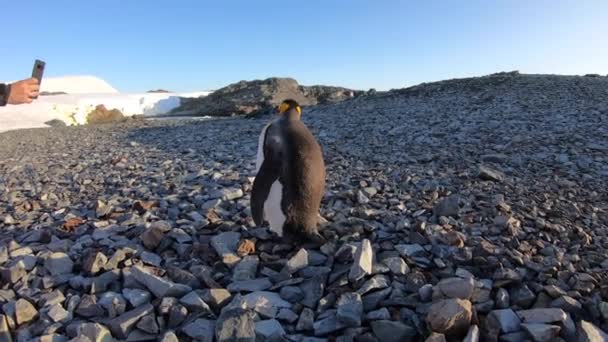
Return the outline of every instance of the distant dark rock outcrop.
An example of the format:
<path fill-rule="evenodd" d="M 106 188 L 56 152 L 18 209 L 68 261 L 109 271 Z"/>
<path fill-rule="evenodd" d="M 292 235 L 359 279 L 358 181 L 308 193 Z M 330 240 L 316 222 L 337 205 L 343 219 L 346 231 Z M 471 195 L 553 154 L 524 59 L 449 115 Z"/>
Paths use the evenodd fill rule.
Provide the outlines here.
<path fill-rule="evenodd" d="M 170 93 L 172 92 L 167 90 L 161 89 L 158 89 L 154 90 L 149 90 L 145 92 L 147 93 Z"/>
<path fill-rule="evenodd" d="M 287 98 L 294 99 L 303 106 L 322 104 L 342 101 L 359 95 L 363 92 L 340 87 L 326 86 L 300 86 L 294 78 L 269 78 L 264 80 L 242 81 L 227 86 L 216 91 L 205 97 L 193 98 L 182 98 L 180 107 L 173 110 L 173 114 L 184 114 L 206 116 L 218 116 L 251 115 L 269 112 Z"/>
<path fill-rule="evenodd" d="M 67 93 L 62 91 L 58 91 L 52 92 L 42 91 L 44 92 L 40 92 L 40 96 L 44 96 L 61 95 L 65 95 L 69 93 Z"/>

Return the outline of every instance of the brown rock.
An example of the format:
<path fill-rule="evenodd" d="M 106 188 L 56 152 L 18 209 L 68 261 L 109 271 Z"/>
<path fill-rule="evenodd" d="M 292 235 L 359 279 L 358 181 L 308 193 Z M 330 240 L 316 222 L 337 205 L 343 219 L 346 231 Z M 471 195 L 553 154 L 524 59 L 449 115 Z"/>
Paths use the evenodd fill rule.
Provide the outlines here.
<path fill-rule="evenodd" d="M 451 336 L 464 336 L 467 332 L 471 323 L 472 313 L 472 306 L 470 301 L 459 299 L 447 299 L 434 303 L 429 309 L 426 319 L 431 331 L 445 334 Z"/>

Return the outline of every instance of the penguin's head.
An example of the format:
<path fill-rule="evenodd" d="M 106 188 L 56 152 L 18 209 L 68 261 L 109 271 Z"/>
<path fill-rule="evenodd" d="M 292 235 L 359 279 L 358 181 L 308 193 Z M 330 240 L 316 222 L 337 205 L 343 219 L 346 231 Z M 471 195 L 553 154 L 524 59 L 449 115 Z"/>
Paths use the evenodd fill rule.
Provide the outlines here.
<path fill-rule="evenodd" d="M 278 109 L 279 115 L 282 115 L 291 116 L 295 118 L 299 119 L 301 115 L 301 108 L 300 106 L 295 100 L 291 99 L 286 99 L 279 105 Z"/>

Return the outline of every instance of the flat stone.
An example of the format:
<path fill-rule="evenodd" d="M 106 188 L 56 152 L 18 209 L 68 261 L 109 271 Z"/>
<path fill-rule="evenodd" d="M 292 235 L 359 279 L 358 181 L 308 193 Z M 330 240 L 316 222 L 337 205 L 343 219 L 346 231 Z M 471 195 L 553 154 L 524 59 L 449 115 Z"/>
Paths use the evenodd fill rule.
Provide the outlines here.
<path fill-rule="evenodd" d="M 417 331 L 412 327 L 403 323 L 394 321 L 386 320 L 378 320 L 376 321 L 372 321 L 370 324 L 375 337 L 380 341 L 385 342 L 405 342 L 414 341 L 414 337 L 417 335 Z"/>
<path fill-rule="evenodd" d="M 96 252 L 88 255 L 85 259 L 83 266 L 83 270 L 91 275 L 95 275 L 102 270 L 105 266 L 108 260 L 104 254 L 100 252 Z"/>
<path fill-rule="evenodd" d="M 395 249 L 404 257 L 411 257 L 423 255 L 426 253 L 425 249 L 419 244 L 401 244 L 399 245 L 395 245 Z"/>
<path fill-rule="evenodd" d="M 110 342 L 115 341 L 112 335 L 108 329 L 104 326 L 100 324 L 96 323 L 85 323 L 78 325 L 76 335 L 80 336 L 85 337 L 90 341 L 95 342 Z"/>
<path fill-rule="evenodd" d="M 259 278 L 257 279 L 248 280 L 242 281 L 238 281 L 230 283 L 227 288 L 229 292 L 249 292 L 262 291 L 268 289 L 272 286 L 272 282 L 267 278 Z"/>
<path fill-rule="evenodd" d="M 182 328 L 182 332 L 189 337 L 198 341 L 205 342 L 213 342 L 215 331 L 216 321 L 214 320 L 200 319 L 200 318 L 186 325 Z"/>
<path fill-rule="evenodd" d="M 459 196 L 453 195 L 443 199 L 436 204 L 433 209 L 433 213 L 438 217 L 442 216 L 446 217 L 457 216 L 459 213 Z"/>
<path fill-rule="evenodd" d="M 61 304 L 54 304 L 49 307 L 47 314 L 52 321 L 57 323 L 66 320 L 71 316 L 69 312 L 62 307 Z"/>
<path fill-rule="evenodd" d="M 147 288 L 158 298 L 167 297 L 180 297 L 193 290 L 189 286 L 181 284 L 177 284 L 152 274 L 144 268 L 137 266 L 133 266 L 131 271 L 136 280 Z"/>
<path fill-rule="evenodd" d="M 73 262 L 66 253 L 55 252 L 50 254 L 46 258 L 44 265 L 45 269 L 53 276 L 64 274 L 68 274 L 72 272 L 73 268 Z"/>
<path fill-rule="evenodd" d="M 561 329 L 559 326 L 545 324 L 531 323 L 525 323 L 521 325 L 526 332 L 532 337 L 535 342 L 547 342 L 554 341 L 557 336 L 558 336 Z"/>
<path fill-rule="evenodd" d="M 475 286 L 474 280 L 471 278 L 464 279 L 456 277 L 443 279 L 436 285 L 436 289 L 440 291 L 438 296 L 443 296 L 449 298 L 471 299 Z"/>
<path fill-rule="evenodd" d="M 349 273 L 348 277 L 351 282 L 355 282 L 372 273 L 373 250 L 371 244 L 371 243 L 367 238 L 361 241 L 360 247 L 358 247 L 354 257 L 354 261 Z"/>
<path fill-rule="evenodd" d="M 392 288 L 388 288 L 370 293 L 362 297 L 362 300 L 364 308 L 364 312 L 370 311 L 376 309 L 382 301 L 386 299 L 392 292 Z"/>
<path fill-rule="evenodd" d="M 347 326 L 352 327 L 357 327 L 361 325 L 361 321 L 363 313 L 363 306 L 360 294 L 356 293 L 346 293 L 342 294 L 337 302 L 337 312 L 336 316 L 339 321 Z"/>
<path fill-rule="evenodd" d="M 567 314 L 562 309 L 554 308 L 541 308 L 537 309 L 522 310 L 516 312 L 518 316 L 519 316 L 523 323 L 557 323 L 564 322 L 567 318 Z"/>
<path fill-rule="evenodd" d="M 112 333 L 115 337 L 124 339 L 128 337 L 128 335 L 131 330 L 141 318 L 147 315 L 154 313 L 154 307 L 150 304 L 146 304 L 125 313 L 109 321 L 108 325 Z"/>
<path fill-rule="evenodd" d="M 432 331 L 442 333 L 448 335 L 463 335 L 468 331 L 472 316 L 472 305 L 468 300 L 456 299 L 446 299 L 432 304 L 428 312 L 426 319 L 429 326 Z"/>
<path fill-rule="evenodd" d="M 300 301 L 304 298 L 304 294 L 302 290 L 298 287 L 294 286 L 286 286 L 281 288 L 280 292 L 280 296 L 284 299 L 292 303 L 295 303 Z"/>
<path fill-rule="evenodd" d="M 296 313 L 291 310 L 286 308 L 281 308 L 283 309 L 280 309 L 275 318 L 281 321 L 287 322 L 291 324 L 295 323 L 298 319 L 299 317 Z"/>
<path fill-rule="evenodd" d="M 367 293 L 375 290 L 382 289 L 389 287 L 391 282 L 387 276 L 383 275 L 376 275 L 364 283 L 357 291 L 358 294 L 363 295 Z"/>
<path fill-rule="evenodd" d="M 551 302 L 551 308 L 560 308 L 569 313 L 575 314 L 579 314 L 583 308 L 581 303 L 577 300 L 569 296 L 563 296 L 558 298 Z"/>
<path fill-rule="evenodd" d="M 137 324 L 136 327 L 146 333 L 151 334 L 158 334 L 159 330 L 159 327 L 154 314 L 150 314 L 142 317 Z"/>
<path fill-rule="evenodd" d="M 237 250 L 240 239 L 240 234 L 236 232 L 223 232 L 211 238 L 211 244 L 217 253 L 222 259 L 223 263 L 231 267 L 235 265 L 241 258 L 237 254 Z"/>
<path fill-rule="evenodd" d="M 259 262 L 258 256 L 254 255 L 249 255 L 245 257 L 234 267 L 232 280 L 236 282 L 237 281 L 245 281 L 255 279 L 257 271 Z"/>
<path fill-rule="evenodd" d="M 510 299 L 510 298 L 509 294 L 507 290 L 503 288 L 499 288 L 496 293 L 495 301 L 497 309 L 505 309 L 509 307 Z"/>
<path fill-rule="evenodd" d="M 390 313 L 387 308 L 383 308 L 369 312 L 365 315 L 365 319 L 369 321 L 378 320 L 388 320 L 392 319 Z"/>
<path fill-rule="evenodd" d="M 467 334 L 463 340 L 461 341 L 464 342 L 479 342 L 480 338 L 480 330 L 478 326 L 476 325 L 472 325 L 469 330 Z"/>
<path fill-rule="evenodd" d="M 292 304 L 284 300 L 275 292 L 263 291 L 257 291 L 246 295 L 241 298 L 242 307 L 254 310 L 264 317 L 273 318 L 276 316 L 278 310 L 282 308 L 291 308 Z"/>
<path fill-rule="evenodd" d="M 125 288 L 122 292 L 125 299 L 129 301 L 134 308 L 138 307 L 146 303 L 150 302 L 151 298 L 150 292 L 143 290 L 139 289 Z"/>
<path fill-rule="evenodd" d="M 405 261 L 400 257 L 388 257 L 383 260 L 383 262 L 389 269 L 394 275 L 404 275 L 408 273 L 409 271 L 409 267 Z"/>
<path fill-rule="evenodd" d="M 162 258 L 158 255 L 157 254 L 146 251 L 142 251 L 140 255 L 140 259 L 146 264 L 151 265 L 158 267 L 160 267 L 162 262 Z"/>
<path fill-rule="evenodd" d="M 104 273 L 98 276 L 91 279 L 91 289 L 90 293 L 93 294 L 102 293 L 106 291 L 110 285 L 117 281 L 120 277 L 118 270 L 113 270 Z"/>
<path fill-rule="evenodd" d="M 280 338 L 284 337 L 286 335 L 285 331 L 281 325 L 277 320 L 273 319 L 267 320 L 262 320 L 255 323 L 255 332 L 258 339 L 262 338 L 264 340 Z"/>
<path fill-rule="evenodd" d="M 309 308 L 304 308 L 301 313 L 298 321 L 296 327 L 296 331 L 312 331 L 314 328 L 314 311 Z"/>
<path fill-rule="evenodd" d="M 519 331 L 521 322 L 520 319 L 514 311 L 510 309 L 503 309 L 499 310 L 495 310 L 490 312 L 486 319 L 486 325 L 490 326 L 495 330 L 499 331 L 504 334 Z"/>
<path fill-rule="evenodd" d="M 608 334 L 605 333 L 600 329 L 591 323 L 582 319 L 577 326 L 578 342 L 591 342 L 608 341 Z"/>
<path fill-rule="evenodd" d="M 315 309 L 319 301 L 323 297 L 325 286 L 325 276 L 315 276 L 317 277 L 310 278 L 305 281 L 299 286 L 304 294 L 304 298 L 301 302 L 304 306 Z"/>
<path fill-rule="evenodd" d="M 118 316 L 122 314 L 126 311 L 127 304 L 127 300 L 120 294 L 112 292 L 107 292 L 100 295 L 97 304 L 103 308 L 106 312 L 109 318 L 113 318 Z"/>
<path fill-rule="evenodd" d="M 213 289 L 204 290 L 202 298 L 205 302 L 209 304 L 214 311 L 218 311 L 222 309 L 225 305 L 229 303 L 230 299 L 233 297 L 229 290 L 217 288 Z"/>
<path fill-rule="evenodd" d="M 314 322 L 313 327 L 314 331 L 314 335 L 318 337 L 321 336 L 325 336 L 331 333 L 333 333 L 343 329 L 347 327 L 346 325 L 340 322 L 337 318 L 335 314 L 329 314 L 328 316 L 320 320 Z"/>
<path fill-rule="evenodd" d="M 182 304 L 191 312 L 196 312 L 200 311 L 211 312 L 211 309 L 195 291 L 192 291 L 181 298 L 179 301 Z"/>
<path fill-rule="evenodd" d="M 480 166 L 479 171 L 479 179 L 491 181 L 502 182 L 505 178 L 504 174 L 501 172 L 493 169 L 486 166 Z"/>
<path fill-rule="evenodd" d="M 252 311 L 239 308 L 230 308 L 226 307 L 221 314 L 216 322 L 215 331 L 215 337 L 218 342 L 236 341 L 243 342 L 255 342 L 256 340 L 255 328 Z"/>
<path fill-rule="evenodd" d="M 20 325 L 27 323 L 33 320 L 38 316 L 38 312 L 34 306 L 28 301 L 24 299 L 20 299 L 15 302 L 15 319 L 17 324 Z"/>
<path fill-rule="evenodd" d="M 309 265 L 309 256 L 307 250 L 302 247 L 295 255 L 290 258 L 285 266 L 285 269 L 288 274 L 293 274 Z"/>

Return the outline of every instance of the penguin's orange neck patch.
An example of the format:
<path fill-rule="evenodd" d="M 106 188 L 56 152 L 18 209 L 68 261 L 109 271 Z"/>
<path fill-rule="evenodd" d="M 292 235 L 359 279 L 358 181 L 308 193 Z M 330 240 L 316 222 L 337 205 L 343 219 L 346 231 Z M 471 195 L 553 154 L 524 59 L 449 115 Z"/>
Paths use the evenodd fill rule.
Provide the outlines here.
<path fill-rule="evenodd" d="M 284 113 L 288 111 L 291 107 L 290 108 L 290 104 L 286 103 L 282 103 L 279 107 L 279 113 L 283 114 Z M 295 109 L 298 113 L 299 114 L 301 115 L 301 108 L 300 106 L 296 106 Z"/>

